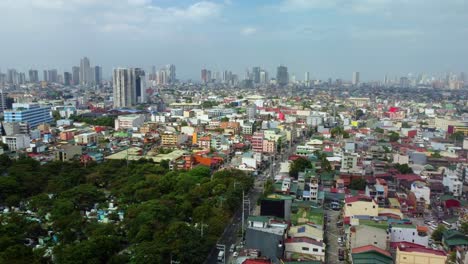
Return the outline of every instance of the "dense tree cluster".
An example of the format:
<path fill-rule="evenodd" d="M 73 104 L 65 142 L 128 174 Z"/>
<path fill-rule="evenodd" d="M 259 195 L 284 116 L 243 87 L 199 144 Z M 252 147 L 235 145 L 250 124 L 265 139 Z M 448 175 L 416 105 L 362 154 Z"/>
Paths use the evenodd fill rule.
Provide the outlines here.
<path fill-rule="evenodd" d="M 69 118 L 76 122 L 82 122 L 86 123 L 90 125 L 103 126 L 114 127 L 115 117 L 109 116 L 104 116 L 95 118 L 91 117 L 86 117 L 73 115 Z"/>
<path fill-rule="evenodd" d="M 222 232 L 228 220 L 241 203 L 242 190 L 247 191 L 253 186 L 253 179 L 240 171 L 232 170 L 219 171 L 212 176 L 209 168 L 200 166 L 188 171 L 169 171 L 165 168 L 146 160 L 134 162 L 116 161 L 107 161 L 101 164 L 87 164 L 86 168 L 77 163 L 54 162 L 43 165 L 36 161 L 26 157 L 14 161 L 5 156 L 0 156 L 0 206 L 20 208 L 14 212 L 0 214 L 0 263 L 46 263 L 52 261 L 56 263 L 168 263 L 171 258 L 182 263 L 202 263 Z M 92 209 L 106 208 L 111 200 L 124 214 L 123 221 L 117 213 L 109 215 L 109 223 L 101 223 L 84 215 Z M 45 248 L 34 249 L 24 241 L 34 241 L 36 245 L 39 237 L 47 239 Z"/>

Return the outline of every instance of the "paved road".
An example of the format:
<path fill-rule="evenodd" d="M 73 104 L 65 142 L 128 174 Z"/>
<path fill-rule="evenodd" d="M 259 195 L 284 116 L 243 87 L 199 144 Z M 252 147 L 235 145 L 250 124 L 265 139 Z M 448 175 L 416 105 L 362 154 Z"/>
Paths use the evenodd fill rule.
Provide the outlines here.
<path fill-rule="evenodd" d="M 280 168 L 280 162 L 287 160 L 289 156 L 295 151 L 295 145 L 292 145 L 290 149 L 288 145 L 282 152 L 282 153 L 276 156 L 272 164 L 265 168 L 259 176 L 255 178 L 254 184 L 254 188 L 246 195 L 246 199 L 250 199 L 251 208 L 250 212 L 245 211 L 245 220 L 247 216 L 256 212 L 259 214 L 259 209 L 257 206 L 257 201 L 263 192 L 264 190 L 264 184 L 267 178 L 275 179 L 273 178 L 278 172 Z M 240 243 L 240 239 L 238 236 L 239 229 L 241 229 L 242 223 L 241 219 L 242 217 L 242 208 L 240 208 L 234 215 L 230 223 L 226 227 L 224 232 L 217 243 L 225 245 L 226 251 L 226 263 L 232 263 L 232 255 L 229 251 L 230 245 Z M 218 263 L 217 258 L 219 250 L 213 248 L 204 264 L 214 264 Z"/>
<path fill-rule="evenodd" d="M 336 225 L 338 221 L 338 217 L 341 212 L 332 210 L 325 210 L 328 216 L 329 222 L 327 222 L 327 227 L 325 235 L 327 239 L 326 248 L 326 257 L 327 263 L 331 264 L 344 263 L 344 262 L 338 260 L 338 251 L 340 247 L 338 243 L 338 237 L 340 237 L 339 230 Z"/>

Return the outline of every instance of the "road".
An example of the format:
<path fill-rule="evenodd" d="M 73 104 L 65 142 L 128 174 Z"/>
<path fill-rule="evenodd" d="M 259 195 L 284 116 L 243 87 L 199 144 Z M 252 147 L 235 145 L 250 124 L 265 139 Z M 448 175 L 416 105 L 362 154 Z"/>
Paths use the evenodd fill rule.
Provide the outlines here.
<path fill-rule="evenodd" d="M 341 212 L 342 211 L 326 210 L 328 217 L 326 229 L 326 257 L 327 263 L 334 264 L 341 263 L 345 263 L 338 260 L 338 250 L 340 247 L 338 243 L 338 237 L 340 237 L 340 231 L 335 224 L 338 222 L 338 218 Z"/>
<path fill-rule="evenodd" d="M 250 212 L 245 211 L 245 219 L 254 212 L 259 212 L 257 205 L 257 201 L 263 192 L 264 190 L 264 184 L 268 177 L 274 180 L 274 176 L 277 174 L 280 167 L 279 165 L 281 161 L 285 161 L 292 153 L 295 149 L 295 145 L 292 145 L 290 149 L 287 145 L 281 153 L 276 156 L 272 163 L 270 162 L 266 168 L 262 172 L 259 176 L 255 178 L 254 184 L 254 188 L 249 192 L 245 198 L 250 200 L 251 208 Z M 234 214 L 230 222 L 226 227 L 217 244 L 225 245 L 226 263 L 232 263 L 232 253 L 229 252 L 229 249 L 232 244 L 238 244 L 242 240 L 238 236 L 239 229 L 241 229 L 242 223 L 241 219 L 242 217 L 242 207 Z M 211 251 L 204 264 L 214 264 L 218 263 L 217 258 L 219 251 L 215 246 Z"/>

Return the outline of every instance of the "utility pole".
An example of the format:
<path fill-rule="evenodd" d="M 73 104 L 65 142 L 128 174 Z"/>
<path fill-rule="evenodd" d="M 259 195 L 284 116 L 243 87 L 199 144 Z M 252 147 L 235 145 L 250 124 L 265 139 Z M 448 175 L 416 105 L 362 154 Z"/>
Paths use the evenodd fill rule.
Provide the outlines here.
<path fill-rule="evenodd" d="M 244 191 L 242 191 L 242 237 L 243 239 L 244 229 L 244 223 L 245 211 L 244 213 L 245 209 L 244 193 Z"/>

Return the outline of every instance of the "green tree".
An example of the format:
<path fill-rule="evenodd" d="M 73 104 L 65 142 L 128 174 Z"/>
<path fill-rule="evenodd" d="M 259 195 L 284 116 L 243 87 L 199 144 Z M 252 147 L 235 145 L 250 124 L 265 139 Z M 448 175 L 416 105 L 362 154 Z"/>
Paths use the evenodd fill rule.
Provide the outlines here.
<path fill-rule="evenodd" d="M 413 171 L 411 167 L 410 168 L 408 164 L 395 164 L 395 168 L 402 174 L 408 174 L 413 173 Z"/>
<path fill-rule="evenodd" d="M 389 137 L 390 142 L 395 142 L 399 140 L 400 138 L 399 134 L 393 131 L 388 134 L 388 139 Z"/>
<path fill-rule="evenodd" d="M 313 168 L 313 166 L 311 162 L 308 159 L 301 157 L 295 160 L 294 160 L 290 167 L 289 173 L 290 177 L 295 178 L 297 178 L 299 173 L 305 171 L 305 169 L 309 168 Z"/>
<path fill-rule="evenodd" d="M 366 188 L 367 183 L 365 179 L 363 178 L 356 178 L 358 179 L 353 179 L 350 184 L 349 188 L 355 190 L 365 190 Z"/>
<path fill-rule="evenodd" d="M 401 126 L 403 128 L 411 128 L 411 125 L 407 122 L 403 122 Z"/>
<path fill-rule="evenodd" d="M 377 127 L 373 130 L 377 133 L 383 134 L 384 133 L 384 129 L 380 128 L 381 127 Z"/>
<path fill-rule="evenodd" d="M 468 222 L 464 222 L 462 223 L 461 224 L 460 231 L 464 233 L 466 235 L 468 235 Z"/>
<path fill-rule="evenodd" d="M 62 118 L 59 111 L 52 111 L 52 117 L 53 117 L 55 121 L 62 119 Z"/>
<path fill-rule="evenodd" d="M 460 131 L 456 132 L 451 135 L 450 134 L 450 139 L 454 140 L 455 142 L 459 142 L 463 141 L 464 137 L 464 133 Z"/>
<path fill-rule="evenodd" d="M 443 225 L 438 225 L 438 226 L 434 231 L 432 234 L 431 238 L 435 241 L 437 242 L 441 242 L 443 234 L 446 230 L 446 227 Z"/>
<path fill-rule="evenodd" d="M 222 122 L 229 122 L 229 118 L 227 117 L 223 117 L 219 120 Z"/>

